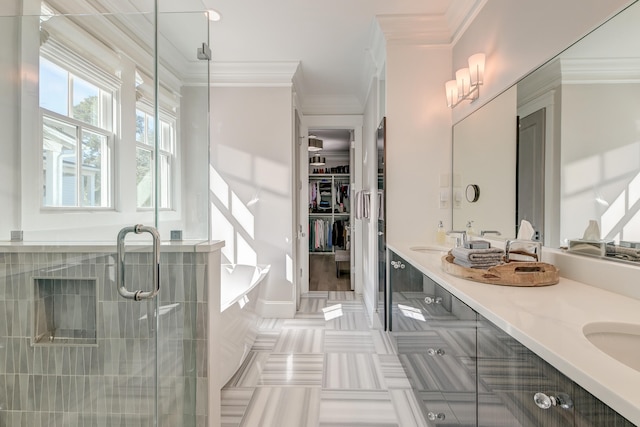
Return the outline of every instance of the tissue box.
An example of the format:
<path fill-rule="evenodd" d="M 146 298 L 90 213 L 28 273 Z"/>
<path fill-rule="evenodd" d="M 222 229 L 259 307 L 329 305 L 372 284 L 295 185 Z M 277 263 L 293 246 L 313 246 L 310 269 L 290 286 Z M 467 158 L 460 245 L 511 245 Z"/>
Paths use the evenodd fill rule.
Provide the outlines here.
<path fill-rule="evenodd" d="M 612 241 L 596 240 L 591 240 L 576 239 L 568 241 L 568 248 L 569 252 L 572 252 L 590 255 L 601 256 L 606 256 L 606 246 L 613 243 Z"/>

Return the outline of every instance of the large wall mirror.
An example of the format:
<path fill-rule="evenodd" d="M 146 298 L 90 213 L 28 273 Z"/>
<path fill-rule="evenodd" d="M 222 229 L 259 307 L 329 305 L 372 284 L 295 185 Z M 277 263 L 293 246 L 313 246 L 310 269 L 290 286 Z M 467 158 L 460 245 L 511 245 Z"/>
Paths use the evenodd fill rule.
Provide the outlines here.
<path fill-rule="evenodd" d="M 599 223 L 601 239 L 632 247 L 640 240 L 640 42 L 640 3 L 636 2 L 550 61 L 524 78 L 516 85 L 454 126 L 453 149 L 453 228 L 464 227 L 467 221 L 473 220 L 475 231 L 483 229 L 500 230 L 503 238 L 514 238 L 521 219 L 527 219 L 534 227 L 537 238 L 550 247 L 565 246 L 570 239 L 581 238 L 590 221 L 595 219 Z M 488 179 L 489 185 L 480 187 L 480 197 L 475 203 L 469 202 L 462 193 L 468 184 L 477 184 Z M 509 111 L 513 96 L 512 90 L 516 93 L 516 105 Z M 512 119 L 516 114 L 519 120 L 515 131 Z M 490 182 L 498 176 L 503 185 Z M 471 173 L 478 174 L 471 183 L 469 179 Z M 501 159 L 502 164 L 493 162 L 494 157 Z M 493 127 L 491 132 L 486 132 L 487 125 Z M 483 122 L 481 127 L 471 122 Z"/>

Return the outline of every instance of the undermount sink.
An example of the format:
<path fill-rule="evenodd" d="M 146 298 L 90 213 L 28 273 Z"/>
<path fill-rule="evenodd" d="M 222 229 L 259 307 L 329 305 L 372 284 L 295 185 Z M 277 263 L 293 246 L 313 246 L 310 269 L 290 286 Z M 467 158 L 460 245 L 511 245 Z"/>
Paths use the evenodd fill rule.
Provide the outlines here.
<path fill-rule="evenodd" d="M 436 253 L 446 252 L 450 249 L 449 248 L 437 246 L 432 246 L 424 245 L 422 246 L 413 246 L 409 248 L 410 250 L 418 252 L 422 252 L 429 253 L 427 252 Z"/>
<path fill-rule="evenodd" d="M 612 322 L 596 322 L 587 324 L 583 328 L 583 333 L 588 340 L 599 349 L 611 357 L 633 369 L 640 371 L 640 359 L 637 354 L 640 354 L 640 324 L 635 324 Z"/>

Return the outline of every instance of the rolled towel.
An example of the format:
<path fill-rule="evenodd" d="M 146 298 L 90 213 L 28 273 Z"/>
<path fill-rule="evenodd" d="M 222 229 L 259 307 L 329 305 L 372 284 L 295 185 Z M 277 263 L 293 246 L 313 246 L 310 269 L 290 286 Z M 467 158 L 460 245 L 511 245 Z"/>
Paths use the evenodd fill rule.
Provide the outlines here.
<path fill-rule="evenodd" d="M 503 250 L 499 248 L 473 249 L 469 249 L 461 247 L 456 247 L 451 250 L 452 255 L 457 259 L 459 259 L 467 263 L 484 263 L 497 261 L 501 261 L 504 254 Z"/>

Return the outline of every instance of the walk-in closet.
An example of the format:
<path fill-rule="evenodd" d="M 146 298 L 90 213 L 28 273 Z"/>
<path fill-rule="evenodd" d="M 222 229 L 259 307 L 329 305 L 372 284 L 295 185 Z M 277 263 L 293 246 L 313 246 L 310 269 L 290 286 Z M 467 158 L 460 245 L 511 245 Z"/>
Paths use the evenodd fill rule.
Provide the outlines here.
<path fill-rule="evenodd" d="M 309 246 L 309 291 L 352 291 L 350 264 L 351 265 L 352 244 L 351 235 L 352 216 L 351 143 L 353 139 L 353 130 L 318 129 L 309 131 L 309 155 L 308 192 L 309 222 L 308 226 Z"/>

